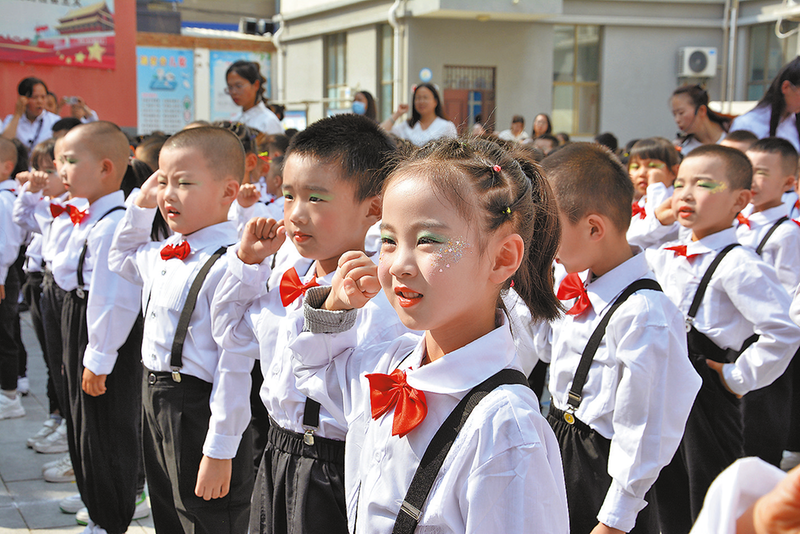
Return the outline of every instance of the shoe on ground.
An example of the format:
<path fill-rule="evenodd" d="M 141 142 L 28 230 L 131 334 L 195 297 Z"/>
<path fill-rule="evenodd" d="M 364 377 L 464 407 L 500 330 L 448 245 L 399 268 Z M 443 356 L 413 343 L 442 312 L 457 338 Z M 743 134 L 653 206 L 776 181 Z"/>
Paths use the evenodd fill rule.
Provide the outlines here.
<path fill-rule="evenodd" d="M 34 443 L 33 447 L 36 452 L 47 454 L 59 453 L 63 453 L 68 451 L 66 420 L 62 420 L 57 429 L 44 439 Z"/>
<path fill-rule="evenodd" d="M 0 419 L 17 418 L 25 416 L 25 411 L 21 403 L 21 396 L 17 394 L 13 400 L 8 397 L 4 394 L 0 394 Z"/>
<path fill-rule="evenodd" d="M 75 518 L 78 525 L 86 525 L 88 526 L 91 521 L 89 515 L 88 510 L 85 506 L 76 512 Z M 94 525 L 93 521 L 91 525 Z"/>
<path fill-rule="evenodd" d="M 71 514 L 75 514 L 83 508 L 85 508 L 79 493 L 78 493 L 62 499 L 59 503 L 60 510 L 64 513 Z"/>
<path fill-rule="evenodd" d="M 87 514 L 87 519 L 86 528 L 84 529 L 82 534 L 107 534 L 107 531 L 101 527 L 97 525 L 92 521 L 88 517 L 88 512 Z"/>
<path fill-rule="evenodd" d="M 798 465 L 800 465 L 800 452 L 792 451 L 783 451 L 782 456 L 780 463 L 780 469 L 787 472 L 789 471 Z"/>
<path fill-rule="evenodd" d="M 71 462 L 67 463 L 65 463 L 55 467 L 45 470 L 43 474 L 45 481 L 53 483 L 75 482 L 75 474 Z"/>
<path fill-rule="evenodd" d="M 30 391 L 30 385 L 28 377 L 18 377 L 17 386 L 17 392 L 23 396 L 27 396 Z"/>
<path fill-rule="evenodd" d="M 150 509 L 147 498 L 146 492 L 143 491 L 140 495 L 137 496 L 136 506 L 133 515 L 132 520 L 137 520 L 145 518 L 150 515 Z"/>
<path fill-rule="evenodd" d="M 57 459 L 47 462 L 42 466 L 42 472 L 46 471 L 46 470 L 60 465 L 61 464 L 66 462 L 67 464 L 71 465 L 71 460 L 69 454 L 67 454 Z"/>
<path fill-rule="evenodd" d="M 57 419 L 52 417 L 47 419 L 42 427 L 37 433 L 27 439 L 26 444 L 27 448 L 32 448 L 36 442 L 41 441 L 48 437 L 51 434 L 57 430 L 61 420 L 60 418 Z"/>

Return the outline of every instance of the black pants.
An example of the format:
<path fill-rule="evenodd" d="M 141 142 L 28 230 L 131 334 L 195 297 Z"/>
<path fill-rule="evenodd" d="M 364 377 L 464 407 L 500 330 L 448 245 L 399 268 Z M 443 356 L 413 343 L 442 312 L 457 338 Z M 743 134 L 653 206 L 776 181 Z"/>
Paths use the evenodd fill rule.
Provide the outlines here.
<path fill-rule="evenodd" d="M 17 271 L 12 264 L 4 283 L 5 297 L 0 303 L 0 389 L 8 391 L 16 390 L 19 373 L 20 344 L 19 327 L 19 308 L 18 303 L 20 288 L 20 283 Z"/>
<path fill-rule="evenodd" d="M 48 371 L 47 392 L 50 413 L 61 413 L 55 388 L 54 380 L 60 380 L 60 372 L 54 376 L 50 369 L 50 359 L 48 353 L 44 326 L 41 309 L 42 287 L 44 276 L 44 272 L 29 272 L 25 282 L 22 288 L 23 297 L 29 308 L 31 319 L 38 342 Z M 20 372 L 21 377 L 24 374 Z"/>
<path fill-rule="evenodd" d="M 671 463 L 663 469 L 654 487 L 660 527 L 662 534 L 687 534 L 702 508 L 703 501 L 710 485 L 717 476 L 737 459 L 743 456 L 743 428 L 740 401 L 724 388 L 718 374 L 707 366 L 706 358 L 723 363 L 728 361 L 727 351 L 721 349 L 705 336 L 693 329 L 688 336 L 689 356 L 702 379 L 702 385 L 688 418 L 683 439 Z"/>
<path fill-rule="evenodd" d="M 574 424 L 568 424 L 563 417 L 563 411 L 551 406 L 547 419 L 553 429 L 559 444 L 564 469 L 571 534 L 588 534 L 599 524 L 597 517 L 611 485 L 612 479 L 608 472 L 610 441 L 576 418 Z M 637 534 L 658 534 L 656 519 L 652 505 L 647 505 L 637 516 L 635 525 L 631 532 Z M 650 503 L 650 492 L 645 499 Z"/>
<path fill-rule="evenodd" d="M 65 379 L 63 371 L 63 345 L 61 331 L 62 311 L 65 292 L 55 283 L 52 273 L 48 271 L 44 273 L 42 284 L 41 311 L 45 342 L 47 348 L 45 352 L 49 376 L 52 380 L 55 398 L 60 412 L 64 413 L 63 407 L 68 403 L 65 388 Z"/>
<path fill-rule="evenodd" d="M 253 438 L 253 451 L 254 473 L 257 473 L 260 465 L 267 442 L 267 437 L 270 424 L 270 419 L 266 408 L 260 398 L 260 390 L 263 383 L 263 378 L 260 363 L 256 362 L 251 372 L 252 385 L 250 397 L 251 411 L 251 419 L 250 426 Z"/>
<path fill-rule="evenodd" d="M 250 533 L 275 534 L 344 534 L 348 533 L 344 483 L 344 442 L 315 436 L 313 445 L 305 445 L 303 435 L 285 430 L 272 421 L 268 433 L 268 442 L 259 469 L 254 490 L 250 521 Z"/>
<path fill-rule="evenodd" d="M 88 510 L 91 520 L 111 534 L 120 534 L 126 531 L 133 515 L 141 470 L 141 369 L 140 358 L 142 330 L 140 319 L 136 322 L 119 352 L 114 369 L 106 378 L 106 393 L 95 398 L 82 392 L 81 383 L 84 368 L 82 360 L 87 343 L 86 300 L 77 297 L 74 291 L 65 296 L 63 308 L 62 328 L 65 387 L 69 400 L 65 406 L 70 455 L 81 497 Z"/>
<path fill-rule="evenodd" d="M 790 451 L 800 452 L 800 359 L 792 363 L 787 371 L 792 377 L 792 396 L 791 405 L 792 409 L 791 414 L 786 449 Z"/>
<path fill-rule="evenodd" d="M 793 362 L 782 375 L 771 384 L 763 388 L 749 392 L 741 400 L 744 428 L 744 456 L 756 456 L 779 468 L 783 450 L 787 449 L 792 416 L 792 401 L 794 374 L 794 366 Z"/>
<path fill-rule="evenodd" d="M 151 508 L 156 532 L 163 534 L 246 534 L 254 478 L 252 462 L 252 438 L 249 430 L 245 431 L 236 456 L 233 460 L 230 491 L 225 497 L 206 501 L 195 495 L 195 488 L 210 416 L 209 399 L 213 385 L 190 375 L 182 375 L 180 383 L 173 381 L 170 373 L 151 373 L 145 369 L 142 389 L 144 416 L 144 450 L 146 474 L 150 491 Z"/>

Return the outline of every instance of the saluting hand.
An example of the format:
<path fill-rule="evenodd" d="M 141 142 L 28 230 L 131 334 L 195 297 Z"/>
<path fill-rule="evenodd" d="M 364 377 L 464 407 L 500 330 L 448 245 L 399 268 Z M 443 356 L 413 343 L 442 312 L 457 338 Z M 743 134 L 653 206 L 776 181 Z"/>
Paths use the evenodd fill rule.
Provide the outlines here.
<path fill-rule="evenodd" d="M 381 288 L 377 273 L 377 266 L 364 252 L 356 251 L 350 251 L 343 254 L 338 261 L 338 267 L 331 282 L 331 290 L 323 306 L 328 311 L 345 310 L 364 307 L 369 300 L 377 295 Z"/>
<path fill-rule="evenodd" d="M 258 264 L 268 257 L 277 252 L 284 241 L 286 231 L 282 220 L 280 221 L 270 218 L 253 218 L 245 225 L 237 255 L 246 264 Z"/>

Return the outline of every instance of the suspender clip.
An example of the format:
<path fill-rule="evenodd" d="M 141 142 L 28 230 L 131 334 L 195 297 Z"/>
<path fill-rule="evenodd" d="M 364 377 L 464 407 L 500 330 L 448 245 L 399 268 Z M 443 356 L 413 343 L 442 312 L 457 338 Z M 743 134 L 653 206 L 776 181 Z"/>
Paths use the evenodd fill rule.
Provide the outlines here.
<path fill-rule="evenodd" d="M 686 331 L 687 333 L 691 331 L 693 327 L 694 318 L 689 316 L 687 316 L 685 322 Z"/>
<path fill-rule="evenodd" d="M 76 296 L 81 299 L 84 299 L 85 297 L 85 293 L 82 287 L 77 287 L 76 290 Z"/>
<path fill-rule="evenodd" d="M 565 421 L 566 422 L 571 425 L 575 424 L 575 419 L 574 415 L 575 409 L 574 407 L 570 405 L 571 406 L 567 406 L 567 408 L 564 412 L 563 417 Z"/>
<path fill-rule="evenodd" d="M 314 436 L 315 428 L 304 425 L 305 432 L 303 438 L 304 443 L 309 446 L 313 446 L 315 441 Z"/>
<path fill-rule="evenodd" d="M 401 506 L 401 512 L 405 513 L 409 516 L 414 519 L 415 522 L 418 522 L 421 516 L 421 510 L 420 510 L 411 504 L 404 500 Z"/>
<path fill-rule="evenodd" d="M 180 367 L 172 367 L 172 373 L 171 371 L 172 380 L 177 383 L 180 383 L 181 381 Z"/>

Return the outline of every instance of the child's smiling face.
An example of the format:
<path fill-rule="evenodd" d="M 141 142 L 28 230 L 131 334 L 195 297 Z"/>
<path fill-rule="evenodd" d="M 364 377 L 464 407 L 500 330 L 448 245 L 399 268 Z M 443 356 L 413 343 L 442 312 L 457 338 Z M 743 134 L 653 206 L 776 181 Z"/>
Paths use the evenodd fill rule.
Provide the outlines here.
<path fill-rule="evenodd" d="M 750 201 L 750 192 L 740 189 L 734 189 L 726 175 L 726 163 L 716 156 L 705 155 L 686 159 L 681 165 L 674 185 L 675 189 L 672 199 L 672 207 L 680 224 L 692 230 L 694 240 L 702 239 L 708 236 L 731 227 L 733 220 L 739 212 Z"/>

